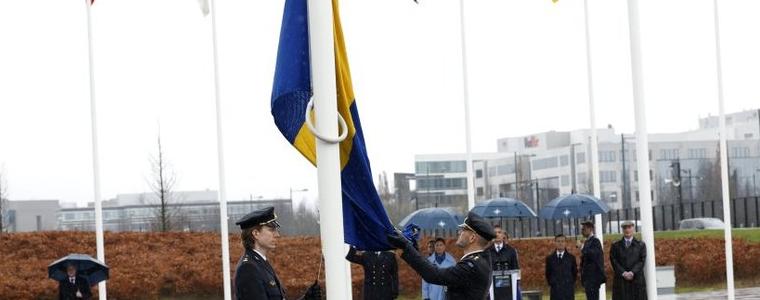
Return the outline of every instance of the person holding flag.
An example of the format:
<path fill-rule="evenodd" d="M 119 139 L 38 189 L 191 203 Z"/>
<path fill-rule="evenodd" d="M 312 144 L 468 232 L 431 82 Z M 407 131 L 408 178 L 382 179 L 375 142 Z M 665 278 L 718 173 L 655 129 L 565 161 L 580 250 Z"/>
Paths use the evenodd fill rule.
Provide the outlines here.
<path fill-rule="evenodd" d="M 482 252 L 496 235 L 491 225 L 473 212 L 469 212 L 463 224 L 459 225 L 460 231 L 456 245 L 464 250 L 465 254 L 456 265 L 446 268 L 439 268 L 424 258 L 413 246 L 410 240 L 398 233 L 387 235 L 388 242 L 396 248 L 404 250 L 401 258 L 406 261 L 427 283 L 446 286 L 447 299 L 477 299 L 482 300 L 488 297 L 491 280 L 492 267 L 489 258 Z"/>

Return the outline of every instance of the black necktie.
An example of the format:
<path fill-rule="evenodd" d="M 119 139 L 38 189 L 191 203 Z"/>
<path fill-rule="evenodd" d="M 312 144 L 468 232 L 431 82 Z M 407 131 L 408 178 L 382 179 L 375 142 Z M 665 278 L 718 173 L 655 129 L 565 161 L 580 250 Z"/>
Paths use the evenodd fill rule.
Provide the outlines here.
<path fill-rule="evenodd" d="M 631 241 L 630 240 L 626 240 L 626 248 L 630 247 Z"/>
<path fill-rule="evenodd" d="M 72 277 L 70 277 L 70 280 L 71 284 L 75 284 L 75 279 Z"/>

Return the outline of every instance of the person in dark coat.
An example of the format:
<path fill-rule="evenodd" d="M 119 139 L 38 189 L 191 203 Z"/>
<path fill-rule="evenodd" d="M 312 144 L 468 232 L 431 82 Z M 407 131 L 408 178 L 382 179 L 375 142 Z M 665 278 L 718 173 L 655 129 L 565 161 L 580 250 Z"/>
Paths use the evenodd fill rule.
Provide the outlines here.
<path fill-rule="evenodd" d="M 268 261 L 267 257 L 276 248 L 277 240 L 280 236 L 279 231 L 279 226 L 273 207 L 267 207 L 247 214 L 235 223 L 241 227 L 241 238 L 245 251 L 237 264 L 234 281 L 235 300 L 261 300 L 266 299 L 275 300 L 285 300 L 286 293 L 276 273 Z M 321 289 L 316 281 L 300 299 L 307 300 L 321 299 Z"/>
<path fill-rule="evenodd" d="M 550 287 L 550 300 L 575 300 L 575 282 L 577 278 L 577 266 L 575 257 L 566 250 L 566 237 L 560 233 L 554 238 L 555 246 L 555 250 L 546 257 L 545 270 L 545 274 L 547 282 Z"/>
<path fill-rule="evenodd" d="M 87 300 L 92 298 L 92 294 L 90 289 L 90 285 L 84 277 L 77 275 L 77 270 L 76 266 L 69 264 L 66 271 L 67 277 L 59 282 L 59 300 Z"/>
<path fill-rule="evenodd" d="M 495 234 L 496 232 L 496 237 L 492 242 L 492 244 L 484 251 L 488 254 L 491 261 L 493 270 L 513 270 L 520 269 L 518 259 L 517 250 L 508 244 L 508 234 L 498 225 L 493 225 Z"/>
<path fill-rule="evenodd" d="M 604 272 L 604 253 L 600 240 L 593 235 L 595 227 L 593 222 L 589 221 L 582 222 L 582 234 L 587 240 L 583 243 L 579 243 L 578 247 L 581 249 L 581 264 L 580 268 L 581 276 L 581 281 L 585 291 L 587 300 L 599 300 L 599 287 L 606 282 L 606 276 Z"/>
<path fill-rule="evenodd" d="M 364 252 L 357 252 L 356 248 L 351 247 L 346 257 L 348 261 L 361 265 L 364 270 L 363 299 L 368 300 L 381 300 L 396 299 L 398 296 L 398 270 L 395 253 L 386 251 Z"/>
<path fill-rule="evenodd" d="M 408 263 L 426 282 L 433 284 L 447 286 L 447 299 L 485 300 L 491 284 L 491 275 L 492 269 L 489 259 L 482 253 L 488 244 L 495 236 L 493 228 L 479 216 L 471 212 L 460 226 L 460 232 L 456 245 L 464 250 L 465 255 L 455 266 L 447 268 L 438 268 L 421 256 L 419 252 L 413 248 L 412 243 L 398 233 L 388 234 L 388 241 L 392 246 L 403 250 L 402 259 Z"/>
<path fill-rule="evenodd" d="M 634 236 L 634 226 L 633 222 L 627 221 L 621 224 L 623 231 L 623 238 L 613 243 L 610 252 L 610 261 L 614 270 L 613 289 L 612 300 L 647 300 L 646 287 L 646 282 L 644 274 L 644 269 L 646 254 L 646 246 L 644 242 L 637 240 Z"/>

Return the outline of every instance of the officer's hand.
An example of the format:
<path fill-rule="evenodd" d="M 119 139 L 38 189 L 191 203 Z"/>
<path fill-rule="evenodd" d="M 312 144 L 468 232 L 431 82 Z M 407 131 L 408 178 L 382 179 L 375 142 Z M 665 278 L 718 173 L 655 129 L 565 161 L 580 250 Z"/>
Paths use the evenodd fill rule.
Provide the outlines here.
<path fill-rule="evenodd" d="M 411 242 L 404 237 L 400 234 L 396 232 L 397 233 L 389 234 L 387 236 L 387 240 L 389 244 L 395 248 L 405 250 L 411 247 L 412 247 Z"/>
<path fill-rule="evenodd" d="M 314 284 L 309 287 L 306 292 L 303 299 L 306 300 L 320 300 L 322 299 L 321 292 L 321 288 L 318 282 L 316 281 L 315 280 Z"/>

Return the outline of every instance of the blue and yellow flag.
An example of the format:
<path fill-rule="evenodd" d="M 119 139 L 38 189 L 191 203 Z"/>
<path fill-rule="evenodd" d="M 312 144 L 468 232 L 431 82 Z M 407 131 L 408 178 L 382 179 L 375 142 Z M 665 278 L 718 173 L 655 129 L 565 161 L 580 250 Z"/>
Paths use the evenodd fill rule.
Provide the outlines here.
<path fill-rule="evenodd" d="M 338 111 L 348 125 L 348 137 L 340 144 L 341 160 L 341 174 L 345 236 L 345 242 L 362 250 L 376 251 L 390 249 L 385 235 L 394 231 L 393 227 L 388 218 L 374 185 L 357 108 L 353 93 L 349 67 L 339 16 L 337 0 L 333 0 L 335 62 Z M 286 0 L 280 37 L 271 103 L 274 120 L 278 128 L 288 141 L 313 164 L 316 164 L 316 150 L 315 137 L 305 124 L 305 109 L 312 95 L 307 0 Z"/>

